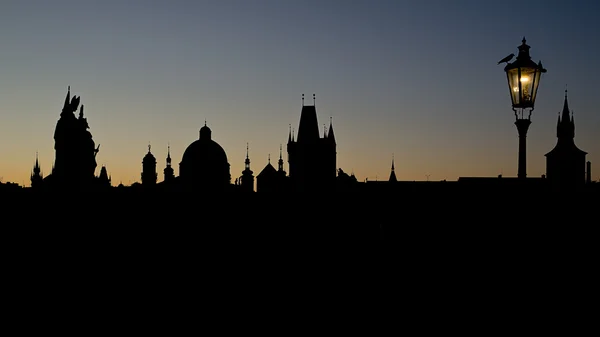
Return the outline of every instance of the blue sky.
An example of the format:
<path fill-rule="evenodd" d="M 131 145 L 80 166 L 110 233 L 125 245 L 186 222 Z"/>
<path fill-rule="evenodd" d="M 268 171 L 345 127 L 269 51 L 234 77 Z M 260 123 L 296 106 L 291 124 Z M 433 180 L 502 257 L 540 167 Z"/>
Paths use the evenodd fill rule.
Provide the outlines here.
<path fill-rule="evenodd" d="M 54 159 L 53 134 L 68 86 L 80 97 L 96 144 L 102 144 L 97 159 L 99 167 L 105 164 L 115 184 L 140 181 L 141 161 L 150 143 L 157 159 L 160 181 L 168 143 L 176 170 L 185 148 L 196 139 L 205 119 L 215 139 L 227 152 L 233 179 L 242 173 L 247 142 L 250 148 L 251 167 L 257 174 L 267 163 L 267 157 L 278 158 L 280 144 L 287 142 L 289 124 L 297 129 L 303 92 L 309 105 L 315 93 L 319 124 L 327 124 L 332 117 L 338 145 L 338 166 L 362 180 L 388 179 L 392 154 L 399 180 L 455 180 L 461 176 L 516 176 L 518 139 L 503 67 L 496 62 L 510 53 L 515 53 L 525 35 L 534 61 L 541 60 L 548 71 L 542 79 L 528 135 L 528 176 L 545 174 L 545 156 L 556 144 L 556 118 L 562 107 L 566 87 L 576 123 L 576 142 L 592 163 L 594 181 L 600 178 L 600 118 L 598 102 L 600 48 L 598 42 L 600 4 L 592 1 L 529 1 L 522 5 L 487 1 L 257 1 L 4 1 L 0 17 L 0 178 L 27 185 L 37 150 L 44 173 L 49 173 Z"/>

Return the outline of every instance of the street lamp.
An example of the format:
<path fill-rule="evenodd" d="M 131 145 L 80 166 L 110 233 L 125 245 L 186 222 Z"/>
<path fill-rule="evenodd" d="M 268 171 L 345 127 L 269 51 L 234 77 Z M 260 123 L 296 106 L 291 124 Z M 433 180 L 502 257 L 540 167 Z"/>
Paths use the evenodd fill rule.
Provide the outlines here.
<path fill-rule="evenodd" d="M 517 128 L 519 137 L 518 174 L 518 178 L 526 178 L 526 137 L 528 129 L 531 123 L 530 117 L 533 110 L 539 84 L 541 78 L 541 74 L 546 72 L 540 60 L 537 64 L 531 60 L 529 53 L 530 46 L 526 44 L 526 40 L 524 36 L 521 44 L 518 48 L 519 52 L 515 62 L 509 63 L 514 53 L 508 56 L 498 63 L 506 62 L 505 71 L 507 76 L 509 91 L 516 120 L 515 124 Z"/>

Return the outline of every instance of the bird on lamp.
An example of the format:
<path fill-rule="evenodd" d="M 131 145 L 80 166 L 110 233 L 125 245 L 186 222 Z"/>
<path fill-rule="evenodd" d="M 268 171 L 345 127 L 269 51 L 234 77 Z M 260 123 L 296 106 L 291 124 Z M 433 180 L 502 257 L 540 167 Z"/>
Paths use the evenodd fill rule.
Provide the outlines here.
<path fill-rule="evenodd" d="M 499 61 L 498 60 L 498 64 L 504 63 L 505 62 L 507 63 L 515 56 L 514 53 L 511 53 L 511 54 L 505 57 Z"/>

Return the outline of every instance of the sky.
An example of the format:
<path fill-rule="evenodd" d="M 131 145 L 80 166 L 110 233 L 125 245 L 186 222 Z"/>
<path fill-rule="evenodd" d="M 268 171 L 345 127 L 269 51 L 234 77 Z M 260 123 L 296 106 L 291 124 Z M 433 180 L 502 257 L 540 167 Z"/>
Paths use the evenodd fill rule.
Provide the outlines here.
<path fill-rule="evenodd" d="M 592 164 L 592 180 L 600 180 L 600 67 L 596 61 L 600 59 L 600 1 L 533 1 L 509 3 L 459 0 L 447 1 L 360 0 L 344 1 L 257 0 L 169 1 L 140 0 L 66 1 L 3 0 L 0 17 L 0 180 L 28 186 L 37 152 L 43 175 L 50 174 L 55 155 L 53 135 L 69 85 L 72 95 L 80 96 L 95 144 L 100 144 L 96 174 L 105 165 L 114 185 L 141 182 L 142 159 L 151 144 L 161 182 L 169 145 L 176 175 L 185 148 L 198 138 L 205 121 L 212 131 L 212 138 L 226 150 L 233 180 L 242 174 L 247 145 L 255 177 L 269 161 L 276 165 L 281 144 L 288 171 L 285 147 L 290 126 L 298 130 L 303 93 L 309 106 L 314 95 L 320 128 L 332 120 L 337 142 L 337 166 L 361 180 L 388 180 L 393 157 L 398 180 L 453 180 L 469 176 L 518 176 L 518 140 L 505 72 L 497 62 L 517 49 L 525 36 L 533 60 L 542 62 L 547 71 L 542 77 L 527 139 L 527 176 L 540 177 L 546 170 L 545 154 L 555 147 L 557 114 L 562 110 L 566 88 L 576 127 L 575 142 Z"/>

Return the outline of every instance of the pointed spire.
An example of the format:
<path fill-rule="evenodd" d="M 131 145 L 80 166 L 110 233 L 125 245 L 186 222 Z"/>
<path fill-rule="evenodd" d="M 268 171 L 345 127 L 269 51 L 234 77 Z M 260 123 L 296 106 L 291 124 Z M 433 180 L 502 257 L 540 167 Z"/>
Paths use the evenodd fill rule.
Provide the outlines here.
<path fill-rule="evenodd" d="M 316 96 L 313 92 L 313 105 L 316 106 Z"/>
<path fill-rule="evenodd" d="M 330 115 L 330 125 L 328 130 L 328 134 L 327 138 L 332 142 L 335 144 L 335 137 L 333 129 L 332 121 L 332 117 Z"/>
<path fill-rule="evenodd" d="M 570 119 L 570 113 L 568 105 L 568 100 L 567 96 L 568 92 L 566 88 L 565 90 L 564 103 L 562 113 L 562 120 L 565 121 L 569 121 Z"/>
<path fill-rule="evenodd" d="M 302 94 L 302 106 L 304 106 L 304 94 Z"/>
<path fill-rule="evenodd" d="M 567 94 L 569 92 L 565 88 L 565 92 L 563 108 L 561 112 L 559 112 L 559 116 L 557 124 L 557 138 L 561 139 L 570 140 L 574 139 L 575 131 L 574 121 L 571 115 L 571 111 L 569 110 Z"/>
<path fill-rule="evenodd" d="M 149 141 L 148 146 L 148 153 L 151 153 L 151 145 Z"/>
<path fill-rule="evenodd" d="M 396 182 L 397 180 L 395 173 L 394 157 L 393 153 L 392 155 L 391 170 L 389 180 L 391 182 Z"/>
<path fill-rule="evenodd" d="M 251 169 L 250 168 L 249 150 L 249 143 L 247 143 L 246 151 L 245 168 L 247 170 Z"/>
<path fill-rule="evenodd" d="M 167 155 L 166 162 L 167 167 L 170 167 L 171 165 L 170 147 L 170 146 L 169 142 L 168 145 L 168 151 Z"/>
<path fill-rule="evenodd" d="M 270 154 L 268 154 L 268 162 L 270 165 Z"/>
<path fill-rule="evenodd" d="M 283 170 L 284 162 L 282 156 L 282 144 L 280 144 L 280 148 L 278 164 L 278 170 L 279 172 L 283 172 L 284 168 Z"/>

